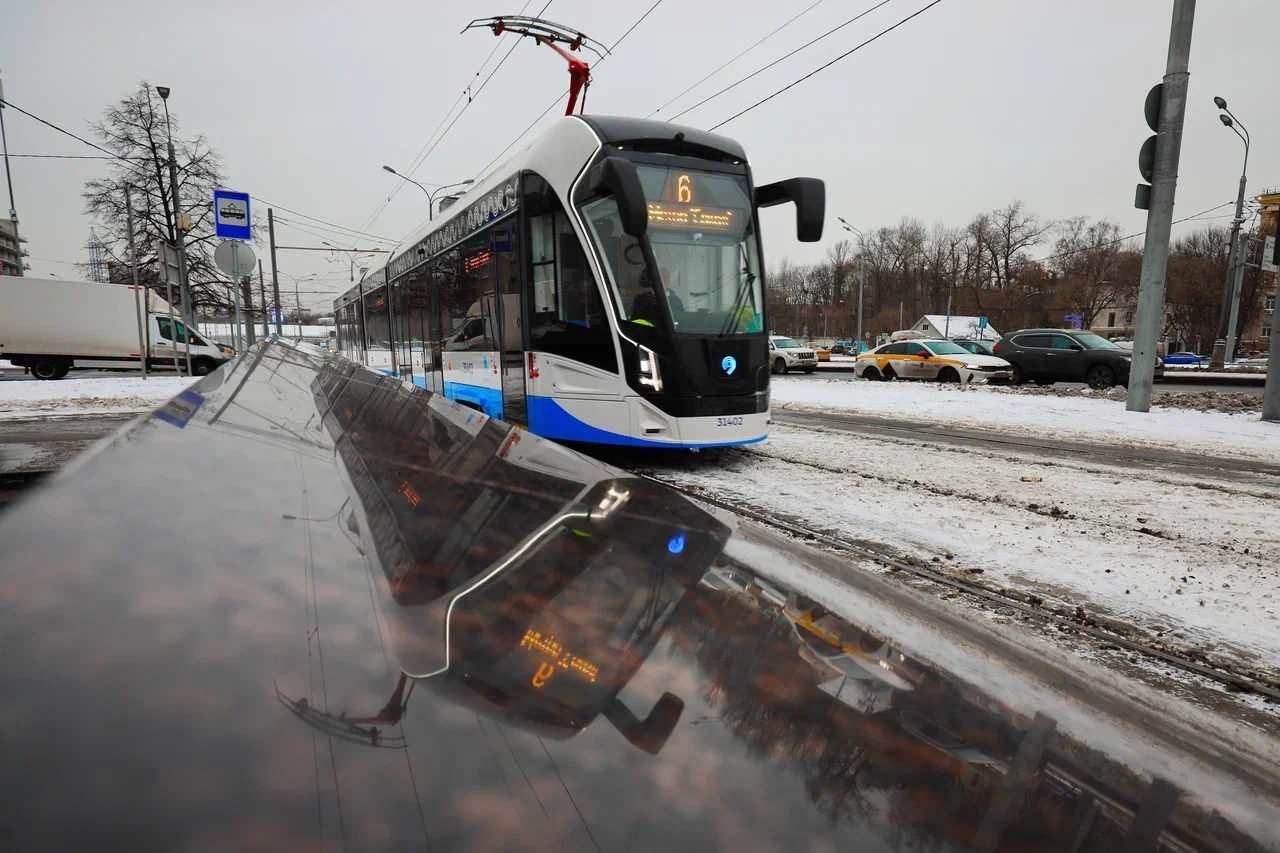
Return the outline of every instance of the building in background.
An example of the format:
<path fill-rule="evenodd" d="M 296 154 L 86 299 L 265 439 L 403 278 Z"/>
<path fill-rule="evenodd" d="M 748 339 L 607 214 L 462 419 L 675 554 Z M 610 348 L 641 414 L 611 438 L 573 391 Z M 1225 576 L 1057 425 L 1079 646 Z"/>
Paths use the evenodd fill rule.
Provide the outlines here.
<path fill-rule="evenodd" d="M 1260 206 L 1260 234 L 1272 234 L 1276 233 L 1278 219 L 1280 219 L 1280 186 L 1275 186 L 1263 190 L 1256 198 Z"/>
<path fill-rule="evenodd" d="M 21 249 L 21 243 L 26 243 L 25 237 L 20 240 L 15 237 L 15 231 L 12 221 L 8 219 L 0 219 L 0 274 L 14 276 L 21 276 L 25 267 L 21 259 L 27 253 Z"/>
<path fill-rule="evenodd" d="M 938 338 L 997 341 L 1000 337 L 999 332 L 987 323 L 985 319 L 977 316 L 949 315 L 924 315 L 910 328 Z"/>

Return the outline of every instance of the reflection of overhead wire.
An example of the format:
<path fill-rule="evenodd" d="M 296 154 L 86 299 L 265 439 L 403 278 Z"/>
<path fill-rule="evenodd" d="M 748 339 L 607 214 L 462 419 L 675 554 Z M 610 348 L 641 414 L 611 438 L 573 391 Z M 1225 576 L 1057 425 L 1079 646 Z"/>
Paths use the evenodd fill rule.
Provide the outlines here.
<path fill-rule="evenodd" d="M 529 789 L 533 794 L 535 799 L 542 810 L 548 822 L 551 826 L 556 835 L 558 841 L 564 846 L 563 840 L 554 825 L 546 808 L 536 790 L 529 779 L 523 767 L 511 746 L 502 724 L 494 722 L 497 728 L 504 741 L 513 760 L 520 771 Z"/>
<path fill-rule="evenodd" d="M 562 775 L 557 763 L 549 752 L 542 738 L 538 737 L 539 742 L 551 763 L 560 782 L 565 792 L 576 811 L 579 819 L 596 849 L 597 853 L 600 853 L 600 848 L 574 797 L 569 790 Z"/>
<path fill-rule="evenodd" d="M 321 523 L 329 521 L 337 517 L 350 502 L 349 496 L 334 513 L 327 517 L 318 519 L 316 518 L 301 517 L 286 513 L 282 515 L 282 518 L 288 520 L 299 520 L 311 522 L 319 522 Z"/>
<path fill-rule="evenodd" d="M 319 634 L 318 598 L 315 589 L 315 576 L 314 551 L 310 525 L 306 523 L 303 527 L 304 545 L 304 575 L 309 576 L 310 584 L 310 598 L 309 602 L 310 614 L 314 620 L 314 628 L 309 628 L 307 633 L 309 670 L 311 685 L 310 695 L 315 697 L 314 678 L 314 669 L 312 665 L 311 643 L 314 638 L 320 668 L 321 686 L 325 715 L 329 713 L 326 678 L 324 668 L 322 643 Z M 342 809 L 338 773 L 331 734 L 327 736 L 341 835 L 346 849 L 345 821 Z M 305 510 L 309 509 L 305 474 L 300 454 L 295 454 L 295 461 L 299 477 Z M 318 752 L 316 758 L 317 787 L 318 785 Z M 315 746 L 313 738 L 313 750 Z"/>

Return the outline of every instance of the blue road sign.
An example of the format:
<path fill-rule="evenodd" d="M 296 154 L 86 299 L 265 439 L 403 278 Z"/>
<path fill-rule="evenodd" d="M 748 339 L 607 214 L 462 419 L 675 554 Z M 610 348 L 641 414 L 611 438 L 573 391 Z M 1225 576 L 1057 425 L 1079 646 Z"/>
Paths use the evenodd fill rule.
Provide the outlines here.
<path fill-rule="evenodd" d="M 983 329 L 987 328 L 988 324 L 988 318 L 984 316 L 983 317 L 979 317 L 978 328 Z"/>
<path fill-rule="evenodd" d="M 237 192 L 225 190 L 214 190 L 215 235 L 224 239 L 251 240 L 250 198 L 248 193 Z"/>

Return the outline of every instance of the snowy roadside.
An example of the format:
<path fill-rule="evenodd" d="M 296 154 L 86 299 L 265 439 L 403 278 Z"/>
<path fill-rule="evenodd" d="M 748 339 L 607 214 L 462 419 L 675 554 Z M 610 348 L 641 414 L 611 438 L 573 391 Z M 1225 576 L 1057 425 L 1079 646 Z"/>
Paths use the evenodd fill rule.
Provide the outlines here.
<path fill-rule="evenodd" d="M 933 566 L 1127 623 L 1170 642 L 1184 644 L 1275 673 L 1280 656 L 1280 540 L 1274 530 L 1276 500 L 1267 490 L 1155 471 L 1083 462 L 1078 465 L 1020 454 L 934 446 L 776 425 L 769 441 L 748 451 L 727 452 L 703 469 L 661 471 L 661 477 L 773 515 L 883 547 Z"/>
<path fill-rule="evenodd" d="M 31 420 L 43 418 L 97 414 L 125 414 L 151 410 L 197 380 L 191 378 L 170 376 L 144 378 L 131 376 L 72 379 L 49 381 L 16 381 L 0 383 L 0 420 Z"/>
<path fill-rule="evenodd" d="M 997 387 L 968 387 L 922 382 L 874 382 L 844 378 L 791 380 L 771 382 L 772 406 L 777 411 L 847 412 L 942 425 L 1053 438 L 1089 441 L 1115 446 L 1143 446 L 1190 453 L 1240 456 L 1280 462 L 1280 424 L 1262 423 L 1256 414 L 1192 411 L 1154 406 L 1149 414 L 1127 412 L 1123 401 L 1095 395 L 1015 392 Z"/>

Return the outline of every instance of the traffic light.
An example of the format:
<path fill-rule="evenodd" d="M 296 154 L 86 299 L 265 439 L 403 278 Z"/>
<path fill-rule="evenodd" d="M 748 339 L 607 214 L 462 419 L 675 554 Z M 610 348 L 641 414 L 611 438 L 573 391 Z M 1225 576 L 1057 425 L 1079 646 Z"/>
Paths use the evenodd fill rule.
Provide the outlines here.
<path fill-rule="evenodd" d="M 1138 161 L 1139 169 L 1145 183 L 1138 184 L 1136 189 L 1135 208 L 1149 210 L 1151 190 L 1150 182 L 1153 180 L 1155 164 L 1157 136 L 1153 134 L 1145 140 L 1140 150 Z M 1163 82 L 1153 87 L 1148 93 L 1144 106 L 1145 118 L 1151 130 L 1158 133 L 1163 89 Z"/>

